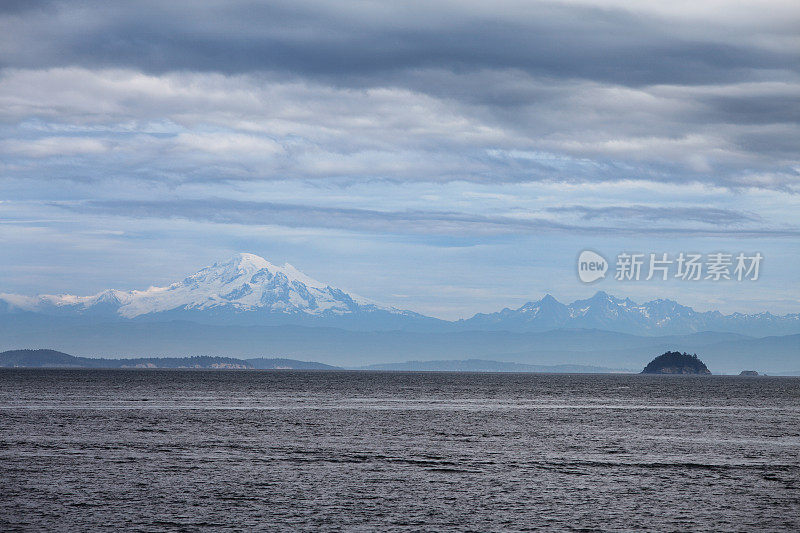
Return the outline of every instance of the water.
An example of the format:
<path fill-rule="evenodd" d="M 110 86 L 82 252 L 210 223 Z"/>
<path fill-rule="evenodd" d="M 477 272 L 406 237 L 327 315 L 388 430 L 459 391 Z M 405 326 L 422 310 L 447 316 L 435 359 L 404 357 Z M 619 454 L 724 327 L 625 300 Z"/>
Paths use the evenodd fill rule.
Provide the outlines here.
<path fill-rule="evenodd" d="M 800 530 L 800 378 L 676 377 L 625 375 L 443 374 L 432 373 L 73 370 L 1 370 L 0 379 L 0 530 L 178 529 L 371 530 L 501 530 L 560 529 L 615 530 Z"/>

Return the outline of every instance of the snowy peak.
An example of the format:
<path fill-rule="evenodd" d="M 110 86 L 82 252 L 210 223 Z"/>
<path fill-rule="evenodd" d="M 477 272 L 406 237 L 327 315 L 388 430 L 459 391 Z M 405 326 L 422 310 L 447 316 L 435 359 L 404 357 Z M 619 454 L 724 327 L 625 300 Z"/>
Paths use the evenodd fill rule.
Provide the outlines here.
<path fill-rule="evenodd" d="M 7 305 L 25 310 L 83 314 L 110 313 L 126 318 L 133 318 L 161 313 L 193 312 L 236 313 L 255 311 L 270 314 L 324 316 L 333 316 L 365 312 L 383 311 L 396 314 L 406 313 L 389 307 L 384 307 L 325 284 L 306 275 L 288 263 L 278 266 L 255 254 L 240 253 L 223 262 L 218 262 L 166 287 L 151 287 L 145 290 L 124 291 L 108 290 L 92 296 L 46 295 L 32 298 L 9 295 L 0 295 Z"/>
<path fill-rule="evenodd" d="M 274 265 L 262 257 L 249 253 L 238 253 L 228 260 L 202 269 L 196 273 L 184 279 L 182 283 L 189 285 L 197 285 L 211 283 L 218 283 L 227 284 L 235 280 L 249 276 L 251 282 L 257 284 L 270 281 L 275 275 L 289 283 L 296 282 L 314 288 L 324 289 L 326 285 L 305 275 L 287 262 L 281 267 Z"/>
<path fill-rule="evenodd" d="M 366 300 L 329 286 L 304 274 L 288 263 L 278 266 L 255 254 L 240 253 L 227 260 L 202 269 L 182 281 L 165 288 L 153 288 L 135 294 L 131 301 L 120 308 L 120 314 L 129 318 L 146 314 L 180 309 L 189 310 L 263 311 L 286 314 L 333 315 L 357 312 L 360 304 L 368 304 Z"/>
<path fill-rule="evenodd" d="M 559 323 L 567 317 L 568 312 L 567 307 L 548 294 L 541 299 L 535 302 L 528 302 L 517 310 L 517 313 L 524 314 L 527 321 L 531 321 L 536 320 L 543 324 L 554 325 Z"/>
<path fill-rule="evenodd" d="M 597 291 L 593 296 L 564 305 L 551 296 L 546 294 L 541 300 L 527 303 L 515 310 L 506 308 L 496 313 L 477 315 L 459 323 L 463 328 L 517 331 L 541 331 L 559 328 L 574 328 L 597 329 L 644 335 L 684 334 L 702 331 L 725 331 L 755 335 L 788 334 L 800 331 L 800 319 L 797 314 L 780 317 L 768 313 L 723 315 L 719 311 L 699 312 L 668 299 L 658 299 L 639 304 L 628 298 L 618 298 L 603 291 Z"/>

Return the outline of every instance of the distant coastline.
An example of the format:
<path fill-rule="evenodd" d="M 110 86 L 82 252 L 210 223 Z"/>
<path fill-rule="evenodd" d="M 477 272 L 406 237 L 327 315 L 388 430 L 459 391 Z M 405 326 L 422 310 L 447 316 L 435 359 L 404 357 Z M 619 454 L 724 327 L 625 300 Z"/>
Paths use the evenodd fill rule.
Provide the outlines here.
<path fill-rule="evenodd" d="M 0 352 L 0 368 L 50 368 L 145 369 L 219 369 L 242 370 L 266 369 L 273 370 L 289 369 L 300 370 L 329 370 L 340 368 L 322 363 L 281 358 L 258 358 L 242 359 L 230 357 L 212 356 L 125 358 L 100 358 L 80 357 L 49 349 L 25 349 Z"/>
<path fill-rule="evenodd" d="M 80 357 L 49 349 L 23 349 L 0 352 L 0 368 L 65 368 L 88 369 L 158 369 L 255 370 L 355 370 L 366 371 L 495 372 L 542 373 L 632 373 L 632 370 L 573 364 L 555 365 L 532 365 L 520 363 L 474 359 L 426 361 L 411 361 L 354 367 L 335 366 L 318 362 L 283 358 L 243 358 L 215 356 L 161 357 L 133 358 L 104 358 Z"/>
<path fill-rule="evenodd" d="M 480 359 L 418 360 L 357 366 L 337 366 L 320 362 L 283 358 L 269 358 L 265 357 L 249 358 L 214 356 L 112 358 L 81 357 L 50 349 L 21 349 L 0 352 L 0 369 L 19 368 L 60 369 L 160 369 L 193 370 L 332 370 L 410 372 L 469 372 L 492 373 L 601 374 L 638 374 L 629 368 L 613 368 L 601 366 L 573 364 L 542 365 Z M 798 371 L 771 375 L 800 376 Z"/>

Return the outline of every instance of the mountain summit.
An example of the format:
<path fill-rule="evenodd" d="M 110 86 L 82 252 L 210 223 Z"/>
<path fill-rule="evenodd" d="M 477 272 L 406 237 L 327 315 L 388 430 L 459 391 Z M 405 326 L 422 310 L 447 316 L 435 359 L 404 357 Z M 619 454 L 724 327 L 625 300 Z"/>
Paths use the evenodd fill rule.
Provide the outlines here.
<path fill-rule="evenodd" d="M 31 297 L 3 294 L 0 298 L 8 308 L 52 314 L 101 315 L 131 319 L 136 318 L 181 318 L 199 320 L 212 318 L 217 321 L 230 322 L 232 318 L 244 319 L 253 318 L 255 323 L 269 322 L 268 318 L 290 317 L 333 318 L 348 315 L 392 315 L 413 318 L 425 318 L 414 313 L 380 305 L 309 277 L 288 263 L 278 266 L 255 254 L 239 253 L 228 260 L 214 264 L 168 286 L 128 291 L 108 290 L 92 296 L 50 295 Z"/>

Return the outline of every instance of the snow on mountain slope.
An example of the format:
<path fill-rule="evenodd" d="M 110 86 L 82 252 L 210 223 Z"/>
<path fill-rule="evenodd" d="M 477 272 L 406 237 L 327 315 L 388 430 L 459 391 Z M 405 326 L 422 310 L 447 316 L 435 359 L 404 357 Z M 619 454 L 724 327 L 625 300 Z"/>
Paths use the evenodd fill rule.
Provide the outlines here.
<path fill-rule="evenodd" d="M 362 311 L 383 311 L 395 314 L 414 314 L 375 304 L 368 300 L 329 286 L 304 274 L 288 263 L 282 266 L 277 266 L 254 254 L 240 253 L 227 261 L 209 266 L 182 280 L 165 287 L 151 287 L 145 290 L 122 291 L 108 290 L 92 296 L 46 295 L 35 297 L 0 294 L 0 298 L 10 306 L 29 311 L 54 311 L 88 313 L 103 309 L 127 318 L 176 310 L 222 310 L 239 312 L 256 310 L 287 314 L 305 314 L 315 316 L 341 315 Z"/>
<path fill-rule="evenodd" d="M 800 314 L 777 316 L 769 313 L 724 315 L 718 311 L 698 312 L 669 299 L 658 299 L 639 304 L 628 298 L 618 298 L 600 291 L 590 298 L 575 301 L 567 305 L 562 304 L 549 295 L 536 302 L 529 302 L 515 310 L 507 308 L 492 314 L 477 314 L 471 318 L 458 322 L 463 329 L 505 330 L 512 331 L 542 331 L 557 328 L 577 328 L 606 330 L 641 335 L 685 334 L 703 331 L 734 332 L 757 336 L 791 334 L 800 332 Z"/>

